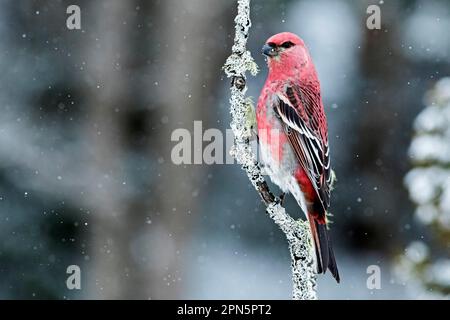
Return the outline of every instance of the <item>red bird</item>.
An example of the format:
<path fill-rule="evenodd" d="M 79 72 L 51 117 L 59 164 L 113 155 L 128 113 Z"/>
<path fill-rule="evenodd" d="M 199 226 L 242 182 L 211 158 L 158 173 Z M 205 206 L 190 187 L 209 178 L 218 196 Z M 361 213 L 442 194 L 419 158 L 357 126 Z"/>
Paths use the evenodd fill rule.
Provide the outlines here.
<path fill-rule="evenodd" d="M 318 273 L 324 273 L 329 269 L 336 281 L 340 279 L 327 227 L 327 211 L 330 205 L 330 191 L 333 178 L 333 173 L 331 169 L 326 116 L 325 116 L 318 77 L 312 60 L 302 39 L 292 33 L 284 32 L 275 35 L 268 39 L 262 50 L 267 59 L 269 71 L 268 76 L 258 101 L 257 110 L 257 122 L 262 162 L 271 179 L 285 193 L 289 192 L 293 195 L 309 221 L 316 254 Z"/>

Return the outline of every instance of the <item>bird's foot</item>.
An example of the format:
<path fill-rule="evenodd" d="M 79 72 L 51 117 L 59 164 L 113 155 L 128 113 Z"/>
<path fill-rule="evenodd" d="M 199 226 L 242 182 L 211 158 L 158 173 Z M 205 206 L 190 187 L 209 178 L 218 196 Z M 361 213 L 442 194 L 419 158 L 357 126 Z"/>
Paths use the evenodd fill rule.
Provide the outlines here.
<path fill-rule="evenodd" d="M 279 197 L 280 201 L 280 205 L 283 206 L 284 201 L 286 194 L 284 191 L 282 194 L 281 193 Z"/>

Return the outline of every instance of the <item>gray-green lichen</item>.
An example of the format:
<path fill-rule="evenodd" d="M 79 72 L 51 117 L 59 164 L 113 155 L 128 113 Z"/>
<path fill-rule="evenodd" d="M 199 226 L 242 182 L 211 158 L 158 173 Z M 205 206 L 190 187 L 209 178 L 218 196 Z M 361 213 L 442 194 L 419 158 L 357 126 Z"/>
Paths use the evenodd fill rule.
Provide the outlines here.
<path fill-rule="evenodd" d="M 250 11 L 250 0 L 238 0 L 238 13 L 235 19 L 235 36 L 231 56 L 227 59 L 223 68 L 227 76 L 232 79 L 230 105 L 231 121 L 230 126 L 233 131 L 235 139 L 231 154 L 246 172 L 251 183 L 259 193 L 259 186 L 265 181 L 260 167 L 250 145 L 251 131 L 255 127 L 254 110 L 251 100 L 246 97 L 246 72 L 256 76 L 258 68 L 246 46 L 251 26 Z M 293 299 L 309 300 L 317 299 L 316 286 L 316 268 L 309 226 L 307 222 L 294 220 L 280 204 L 279 199 L 275 199 L 272 203 L 268 204 L 266 210 L 270 218 L 276 223 L 286 236 L 291 254 L 291 260 L 293 287 Z"/>

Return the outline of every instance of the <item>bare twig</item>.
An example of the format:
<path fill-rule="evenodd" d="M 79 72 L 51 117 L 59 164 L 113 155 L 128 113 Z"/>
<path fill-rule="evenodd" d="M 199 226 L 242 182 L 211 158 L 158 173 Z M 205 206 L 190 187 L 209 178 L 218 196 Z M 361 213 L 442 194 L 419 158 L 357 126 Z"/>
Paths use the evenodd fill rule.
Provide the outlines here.
<path fill-rule="evenodd" d="M 238 0 L 238 13 L 235 19 L 235 37 L 231 55 L 227 60 L 224 67 L 226 75 L 232 79 L 230 105 L 230 112 L 232 117 L 231 126 L 235 137 L 232 155 L 246 172 L 248 177 L 266 205 L 266 210 L 270 217 L 280 228 L 286 236 L 290 248 L 293 279 L 293 299 L 306 300 L 317 299 L 316 288 L 316 277 L 314 257 L 311 242 L 311 233 L 307 222 L 301 220 L 296 221 L 288 214 L 280 203 L 280 199 L 272 194 L 263 176 L 258 162 L 251 149 L 246 122 L 247 103 L 246 96 L 246 72 L 250 71 L 251 75 L 256 75 L 258 68 L 246 47 L 249 31 L 251 26 L 250 13 L 250 0 Z"/>

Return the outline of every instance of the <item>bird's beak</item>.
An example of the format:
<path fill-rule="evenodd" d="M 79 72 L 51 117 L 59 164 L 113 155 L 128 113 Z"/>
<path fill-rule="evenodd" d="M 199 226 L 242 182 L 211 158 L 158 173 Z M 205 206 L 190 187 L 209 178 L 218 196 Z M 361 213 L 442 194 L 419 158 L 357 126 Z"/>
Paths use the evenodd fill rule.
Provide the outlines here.
<path fill-rule="evenodd" d="M 268 57 L 273 57 L 277 55 L 278 54 L 275 48 L 274 47 L 267 44 L 265 44 L 262 48 L 262 54 Z"/>

